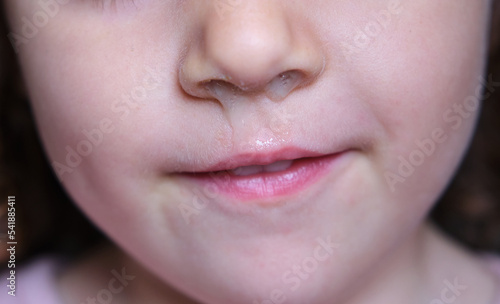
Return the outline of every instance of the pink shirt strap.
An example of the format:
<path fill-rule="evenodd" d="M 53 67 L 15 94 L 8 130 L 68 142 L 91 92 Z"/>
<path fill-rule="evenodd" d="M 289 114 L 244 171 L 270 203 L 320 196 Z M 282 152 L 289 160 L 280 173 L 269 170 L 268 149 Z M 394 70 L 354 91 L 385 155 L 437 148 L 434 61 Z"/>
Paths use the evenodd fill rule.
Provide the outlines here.
<path fill-rule="evenodd" d="M 8 284 L 0 284 L 0 303 L 5 304 L 62 304 L 59 295 L 58 288 L 56 284 L 57 280 L 57 272 L 63 263 L 62 261 L 52 257 L 44 257 L 33 260 L 31 263 L 21 266 L 16 264 L 16 269 L 5 269 L 0 275 L 0 279 Z M 7 286 L 11 280 L 6 280 L 11 277 L 10 270 L 15 270 L 15 297 L 8 294 L 11 289 Z"/>
<path fill-rule="evenodd" d="M 496 288 L 496 295 L 492 304 L 500 304 L 500 256 L 499 256 L 492 254 L 485 254 L 484 256 L 484 260 L 486 264 L 486 265 L 492 272 L 496 277 L 497 281 Z"/>

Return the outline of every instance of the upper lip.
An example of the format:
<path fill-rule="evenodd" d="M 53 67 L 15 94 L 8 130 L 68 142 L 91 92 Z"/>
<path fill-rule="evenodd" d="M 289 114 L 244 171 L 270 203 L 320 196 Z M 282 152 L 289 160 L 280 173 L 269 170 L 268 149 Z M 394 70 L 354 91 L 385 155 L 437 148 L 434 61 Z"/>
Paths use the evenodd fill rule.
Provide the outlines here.
<path fill-rule="evenodd" d="M 191 171 L 189 173 L 204 173 L 220 171 L 227 171 L 242 167 L 256 165 L 268 165 L 278 161 L 287 160 L 292 160 L 304 158 L 320 157 L 335 154 L 343 151 L 338 151 L 334 153 L 324 153 L 293 147 L 288 147 L 273 151 L 261 151 L 253 153 L 246 153 L 236 154 L 218 161 L 214 162 L 214 164 L 209 165 L 204 168 L 199 168 L 199 170 Z"/>

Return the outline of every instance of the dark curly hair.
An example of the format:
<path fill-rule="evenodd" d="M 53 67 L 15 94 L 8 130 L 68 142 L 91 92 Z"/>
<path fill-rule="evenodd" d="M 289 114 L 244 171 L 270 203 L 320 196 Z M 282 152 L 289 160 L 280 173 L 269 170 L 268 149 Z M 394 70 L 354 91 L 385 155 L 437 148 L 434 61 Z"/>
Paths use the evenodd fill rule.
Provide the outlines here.
<path fill-rule="evenodd" d="M 17 258 L 19 262 L 45 252 L 57 252 L 74 257 L 106 239 L 70 201 L 55 176 L 46 159 L 38 136 L 28 101 L 22 86 L 22 80 L 13 50 L 7 38 L 8 31 L 5 21 L 3 8 L 0 4 L 0 87 L 0 175 L 0 262 L 7 258 L 5 250 L 1 248 L 5 244 L 7 223 L 7 196 L 16 196 L 16 208 Z M 473 249 L 500 252 L 500 140 L 497 132 L 500 128 L 500 90 L 493 93 L 484 103 L 476 134 L 468 153 L 456 176 L 432 212 L 431 217 L 435 223 L 450 235 Z M 500 82 L 500 1 L 494 1 L 493 7 L 491 38 L 487 75 L 493 75 L 495 80 Z"/>

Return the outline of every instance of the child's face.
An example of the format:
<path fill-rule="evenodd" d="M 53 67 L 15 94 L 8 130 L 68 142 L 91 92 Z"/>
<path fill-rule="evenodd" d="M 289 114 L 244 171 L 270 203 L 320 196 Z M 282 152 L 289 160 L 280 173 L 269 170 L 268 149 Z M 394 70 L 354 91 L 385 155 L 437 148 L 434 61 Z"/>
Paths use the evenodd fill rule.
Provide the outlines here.
<path fill-rule="evenodd" d="M 265 1 L 222 0 L 210 1 L 117 0 L 113 9 L 108 1 L 74 0 L 54 2 L 44 10 L 35 0 L 6 2 L 13 31 L 27 39 L 17 40 L 21 62 L 40 132 L 50 159 L 67 190 L 89 217 L 118 243 L 163 280 L 208 303 L 250 303 L 255 300 L 287 297 L 289 303 L 303 303 L 314 293 L 317 300 L 339 298 L 360 283 L 359 276 L 368 274 L 383 256 L 394 254 L 422 219 L 447 184 L 465 150 L 475 122 L 485 52 L 489 0 L 411 0 Z M 193 175 L 185 173 L 214 171 L 312 156 L 305 161 L 239 169 L 232 173 L 215 172 Z"/>

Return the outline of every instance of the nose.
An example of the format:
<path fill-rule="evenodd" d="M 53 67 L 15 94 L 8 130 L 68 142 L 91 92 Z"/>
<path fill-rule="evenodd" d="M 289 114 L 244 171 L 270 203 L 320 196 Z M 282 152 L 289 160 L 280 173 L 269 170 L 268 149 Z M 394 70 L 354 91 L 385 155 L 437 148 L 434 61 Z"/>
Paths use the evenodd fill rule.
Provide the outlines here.
<path fill-rule="evenodd" d="M 290 10 L 289 1 L 254 0 L 250 1 L 232 1 L 235 5 L 224 11 L 224 15 L 218 14 L 216 4 L 222 0 L 213 0 L 207 13 L 201 15 L 201 21 L 196 27 L 193 37 L 200 37 L 190 42 L 179 72 L 179 82 L 186 93 L 199 98 L 215 98 L 222 102 L 228 93 L 234 95 L 264 94 L 272 100 L 282 100 L 294 90 L 311 82 L 318 77 L 324 67 L 324 57 L 319 44 L 303 22 L 295 22 L 296 17 Z"/>

